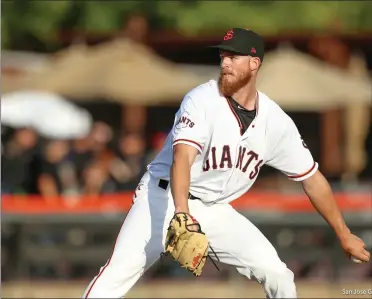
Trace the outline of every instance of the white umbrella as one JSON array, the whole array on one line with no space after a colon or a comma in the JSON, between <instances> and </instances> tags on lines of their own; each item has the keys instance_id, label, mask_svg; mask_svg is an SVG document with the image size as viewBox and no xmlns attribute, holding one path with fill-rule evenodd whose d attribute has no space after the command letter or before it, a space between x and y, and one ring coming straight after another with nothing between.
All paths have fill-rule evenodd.
<instances>
[{"instance_id":1,"label":"white umbrella","mask_svg":"<svg viewBox=\"0 0 372 299\"><path fill-rule=\"evenodd\" d=\"M32 91L23 91L4 94L1 100L1 123L8 126L16 128L23 127L32 127L42 135L48 138L66 139L84 137L89 133L92 123L92 119L89 113L85 110L76 106L57 94L44 92Z\"/></svg>"}]
</instances>

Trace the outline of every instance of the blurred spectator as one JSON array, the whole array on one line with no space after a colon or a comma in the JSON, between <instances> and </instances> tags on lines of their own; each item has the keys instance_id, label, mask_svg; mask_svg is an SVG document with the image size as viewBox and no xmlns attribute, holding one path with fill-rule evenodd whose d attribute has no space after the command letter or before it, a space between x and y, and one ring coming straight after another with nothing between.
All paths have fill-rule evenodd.
<instances>
[{"instance_id":1,"label":"blurred spectator","mask_svg":"<svg viewBox=\"0 0 372 299\"><path fill-rule=\"evenodd\" d=\"M2 177L1 190L3 194L13 193L11 194L29 193L30 189L30 171L31 164L37 151L36 147L38 139L37 135L32 129L23 128L14 132L9 141L4 144L2 155Z\"/></svg>"},{"instance_id":2,"label":"blurred spectator","mask_svg":"<svg viewBox=\"0 0 372 299\"><path fill-rule=\"evenodd\" d=\"M39 178L39 190L42 196L49 197L57 196L59 195L78 194L78 182L76 177L75 170L71 162L67 160L67 158L70 148L68 142L57 140L55 141L49 141L44 150L43 155L42 167L41 174Z\"/></svg>"},{"instance_id":3,"label":"blurred spectator","mask_svg":"<svg viewBox=\"0 0 372 299\"><path fill-rule=\"evenodd\" d=\"M91 196L98 196L102 194L115 192L115 185L110 179L107 171L101 167L97 162L96 162L89 165L83 172L83 194Z\"/></svg>"},{"instance_id":4,"label":"blurred spectator","mask_svg":"<svg viewBox=\"0 0 372 299\"><path fill-rule=\"evenodd\" d=\"M95 122L90 134L86 137L69 141L65 140L47 140L43 143L41 148L35 148L38 137L34 131L27 129L17 130L8 140L2 139L3 147L2 154L3 158L2 169L3 173L2 182L3 193L13 194L18 193L30 193L30 182L35 181L35 190L43 196L51 198L60 195L64 196L86 194L97 196L104 193L114 193L118 191L133 190L146 169L147 162L146 141L142 135L133 133L123 134L115 144L113 130L105 122ZM151 156L155 155L160 149L166 136L159 133L153 140Z\"/></svg>"},{"instance_id":5,"label":"blurred spectator","mask_svg":"<svg viewBox=\"0 0 372 299\"><path fill-rule=\"evenodd\" d=\"M94 161L98 161L102 167L107 169L109 161L113 157L113 153L110 149L110 142L112 141L113 135L112 129L104 122L94 122L91 132L86 138L77 139L72 142L72 146L70 154L70 159L75 166L76 172L80 183L82 183L83 177L83 172L86 167Z\"/></svg>"},{"instance_id":6,"label":"blurred spectator","mask_svg":"<svg viewBox=\"0 0 372 299\"><path fill-rule=\"evenodd\" d=\"M119 140L117 148L118 152L118 157L112 160L110 164L110 172L112 176L115 180L117 184L119 190L134 190L136 187L140 178L146 170L146 163L145 154L146 144L144 139L142 135L134 133L130 133L122 136Z\"/></svg>"},{"instance_id":7,"label":"blurred spectator","mask_svg":"<svg viewBox=\"0 0 372 299\"><path fill-rule=\"evenodd\" d=\"M146 164L148 164L155 158L162 148L166 140L167 136L167 134L163 132L159 132L155 134L154 135L151 139L151 148L148 154L147 153Z\"/></svg>"},{"instance_id":8,"label":"blurred spectator","mask_svg":"<svg viewBox=\"0 0 372 299\"><path fill-rule=\"evenodd\" d=\"M113 133L111 128L106 123L97 121L99 122L94 122L91 133L88 138L90 138L92 143L91 145L93 150L95 153L99 153L105 150L107 146L111 141L113 137Z\"/></svg>"},{"instance_id":9,"label":"blurred spectator","mask_svg":"<svg viewBox=\"0 0 372 299\"><path fill-rule=\"evenodd\" d=\"M93 160L94 156L92 145L92 139L88 137L74 140L72 143L70 155L69 154L70 161L72 161L75 167L76 174L80 184L82 182L83 170L86 168L89 163Z\"/></svg>"},{"instance_id":10,"label":"blurred spectator","mask_svg":"<svg viewBox=\"0 0 372 299\"><path fill-rule=\"evenodd\" d=\"M93 155L93 160L97 162L105 171L108 171L111 160L115 157L114 151L110 148L112 147L113 133L112 129L104 122L95 122L93 126L92 131L88 138L90 139L91 144L91 148Z\"/></svg>"}]
</instances>

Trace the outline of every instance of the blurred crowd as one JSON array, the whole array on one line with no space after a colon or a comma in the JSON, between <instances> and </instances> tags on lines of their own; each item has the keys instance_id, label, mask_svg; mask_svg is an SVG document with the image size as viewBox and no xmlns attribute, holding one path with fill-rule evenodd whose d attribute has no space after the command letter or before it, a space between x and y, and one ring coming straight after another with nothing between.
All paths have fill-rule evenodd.
<instances>
[{"instance_id":1,"label":"blurred crowd","mask_svg":"<svg viewBox=\"0 0 372 299\"><path fill-rule=\"evenodd\" d=\"M1 147L1 190L2 194L31 194L40 195L52 200L54 196L77 196L81 195L98 196L104 194L131 191L135 189L148 164L152 161L161 148L167 136L167 132L157 132L150 137L135 133L116 133L106 122L98 121L93 124L90 134L84 138L72 140L47 140L30 128L12 129L3 127ZM359 183L371 181L372 177L372 127L366 141L367 165L359 176ZM276 184L277 180L269 180L274 171L265 167L260 171L260 178L255 185L255 188L278 188ZM284 186L296 189L294 185L289 186L287 181ZM340 187L339 182L334 187L337 191Z\"/></svg>"},{"instance_id":2,"label":"blurred crowd","mask_svg":"<svg viewBox=\"0 0 372 299\"><path fill-rule=\"evenodd\" d=\"M131 133L127 134L121 133L115 134L111 127L103 122L95 122L90 134L86 138L71 140L46 140L31 129L25 128L14 130L9 129L2 135L1 162L2 169L1 188L2 194L38 194L51 198L58 195L66 196L81 195L97 196L103 194L130 190L134 190L147 165L161 148L166 137L166 133L156 133L149 142L143 135Z\"/></svg>"}]
</instances>

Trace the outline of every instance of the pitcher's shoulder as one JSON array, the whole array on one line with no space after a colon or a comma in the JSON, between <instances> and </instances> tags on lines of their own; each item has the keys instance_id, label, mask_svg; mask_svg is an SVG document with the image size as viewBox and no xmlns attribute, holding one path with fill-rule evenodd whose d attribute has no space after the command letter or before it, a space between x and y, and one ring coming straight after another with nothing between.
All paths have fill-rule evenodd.
<instances>
[{"instance_id":1,"label":"pitcher's shoulder","mask_svg":"<svg viewBox=\"0 0 372 299\"><path fill-rule=\"evenodd\" d=\"M214 98L218 98L220 96L219 94L217 82L215 80L211 80L197 86L185 94L183 101L183 104L190 102L195 103L193 104L197 106L202 105L208 105Z\"/></svg>"},{"instance_id":2,"label":"pitcher's shoulder","mask_svg":"<svg viewBox=\"0 0 372 299\"><path fill-rule=\"evenodd\" d=\"M218 87L217 82L214 80L210 80L197 86L188 92L185 97L189 97L194 99L195 100L199 101L205 100L209 97L214 96L219 96Z\"/></svg>"},{"instance_id":3,"label":"pitcher's shoulder","mask_svg":"<svg viewBox=\"0 0 372 299\"><path fill-rule=\"evenodd\" d=\"M279 117L288 117L288 115L286 113L275 100L271 99L269 96L264 93L260 91L258 91L259 97L259 103L260 107L261 105L265 106L266 110L268 110L269 114L267 115L274 117L275 115Z\"/></svg>"},{"instance_id":4,"label":"pitcher's shoulder","mask_svg":"<svg viewBox=\"0 0 372 299\"><path fill-rule=\"evenodd\" d=\"M278 103L265 94L259 91L259 107L264 106L264 112L265 117L264 117L266 121L267 131L272 133L275 136L280 136L282 132L285 132L286 130L294 125L294 122L290 116L282 109Z\"/></svg>"}]
</instances>

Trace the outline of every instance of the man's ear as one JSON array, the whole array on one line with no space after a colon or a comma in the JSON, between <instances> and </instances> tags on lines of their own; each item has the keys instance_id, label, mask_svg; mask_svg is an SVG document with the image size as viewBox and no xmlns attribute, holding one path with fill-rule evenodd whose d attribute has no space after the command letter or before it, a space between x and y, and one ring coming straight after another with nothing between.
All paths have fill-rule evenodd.
<instances>
[{"instance_id":1,"label":"man's ear","mask_svg":"<svg viewBox=\"0 0 372 299\"><path fill-rule=\"evenodd\" d=\"M259 58L255 57L251 57L250 62L249 60L250 68L253 72L257 72L259 70L260 66L261 63Z\"/></svg>"}]
</instances>

